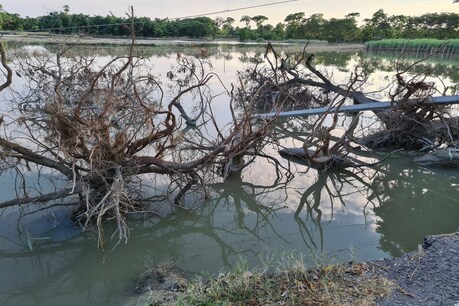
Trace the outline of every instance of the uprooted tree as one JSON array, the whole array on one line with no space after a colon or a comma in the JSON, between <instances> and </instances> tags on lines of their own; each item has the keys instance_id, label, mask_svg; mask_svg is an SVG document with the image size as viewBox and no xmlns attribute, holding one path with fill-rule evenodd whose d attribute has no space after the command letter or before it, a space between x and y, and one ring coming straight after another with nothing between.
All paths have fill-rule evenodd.
<instances>
[{"instance_id":1,"label":"uprooted tree","mask_svg":"<svg viewBox=\"0 0 459 306\"><path fill-rule=\"evenodd\" d=\"M433 95L445 95L449 88L441 81L439 86L427 79L431 76L428 71L421 73L412 73L412 68L432 55L412 64L403 64L402 60L398 62L393 82L389 86L375 93L391 101L392 108L372 111L381 124L380 128L364 135L361 128L359 138L354 136L359 123L359 114L354 114L346 130L338 137L333 137L333 132L337 126L338 114L331 111L324 112L315 122L308 137L303 140L303 149L284 149L279 152L283 155L302 157L313 167L324 169L331 167L358 167L375 165L380 162L372 163L362 162L350 156L353 148L350 141L371 148L386 148L429 151L435 151L437 156L446 155L447 159L431 160L431 165L446 165L457 162L459 155L456 145L459 138L459 118L449 115L448 107L426 103ZM338 109L345 104L356 104L379 103L379 100L364 92L368 81L368 76L363 69L357 67L350 75L348 81L341 84L335 84L332 77L326 75L314 66L314 55L306 52L306 46L301 54L293 56L275 50L269 43L263 58L259 59L252 69L246 70L243 75L245 91L257 96L254 106L256 112L279 112L296 108L308 108L322 106ZM436 149L441 147L449 147L445 152ZM331 122L325 122L328 116L331 116ZM426 156L424 165L429 164Z\"/></svg>"},{"instance_id":2,"label":"uprooted tree","mask_svg":"<svg viewBox=\"0 0 459 306\"><path fill-rule=\"evenodd\" d=\"M71 55L69 44L61 43L55 53L23 54L14 62L16 72L25 82L21 92L12 92L15 112L2 114L0 142L2 169L13 169L17 174L18 198L0 204L0 208L22 205L35 206L41 210L66 202L75 207L75 218L86 229L95 223L101 232L105 220L115 220L119 241L127 240L129 233L126 216L129 212L151 211L151 203L169 198L178 205L190 189L241 171L257 157L267 158L276 168L278 177L290 172L276 158L262 151L269 140L271 120L253 122L251 112L269 107L277 111L287 107L340 106L350 99L357 103L378 103L360 91L367 79L364 72L356 69L346 84L336 85L313 65L313 56L305 52L295 57L278 53L268 44L264 60L240 75L238 88L226 89L222 83L223 93L228 96L232 122L226 126L220 126L213 113L213 100L221 94L212 90L209 85L213 81L219 82L218 76L206 70L206 61L202 56L193 58L177 54L175 67L167 75L167 84L155 76L146 59L134 55L134 37L127 55L103 60L94 57ZM395 109L375 113L385 126L384 135L372 140L360 139L360 143L410 147L405 141L407 136L414 144L429 142L433 147L443 143L454 144L459 134L456 119L445 118L441 110L424 104L423 100L432 94L433 87L417 76L407 80L404 75L406 71L399 69L391 95ZM332 133L336 126L337 114L332 114L332 124L325 124L327 113L317 120L304 143L300 155L316 168L372 166L372 164L350 158L349 154L353 147L350 143L359 121L357 115L339 139L332 139ZM24 173L30 170L53 175L59 182L50 193L28 188ZM6 78L0 92L10 88L13 72L6 58L4 47L0 46L1 62ZM434 124L443 130L434 139L426 136ZM200 125L214 130L214 137L202 135ZM194 116L184 104L185 100L194 102ZM101 244L104 236L100 233Z\"/></svg>"},{"instance_id":3,"label":"uprooted tree","mask_svg":"<svg viewBox=\"0 0 459 306\"><path fill-rule=\"evenodd\" d=\"M75 205L75 218L86 228L95 223L101 232L104 221L114 219L117 225L118 240L127 240L129 233L126 218L127 213L151 210L151 201L169 198L179 206L186 192L195 186L203 185L215 177L225 177L241 170L257 156L274 159L262 153L268 124L252 124L248 113L235 111L231 106L236 96L222 85L223 91L229 98L233 122L228 126L219 126L213 114L212 100L223 93L209 90L209 81L219 81L217 74L206 72L206 60L201 58L189 58L177 53L176 66L167 75L167 85L162 84L149 68L147 60L134 55L134 37L127 56L113 58L103 62L94 57L68 56L70 47L62 42L56 53L23 54L16 60L14 69L25 82L23 90L13 93L13 105L18 112L3 114L0 140L2 169L14 169L18 174L18 198L1 203L0 208L26 204L40 209L59 204L62 199ZM28 189L23 173L31 169L40 173L50 173L63 182L50 193ZM5 90L10 86L14 71L7 61L4 47L0 46L3 68L7 77L0 90ZM211 139L199 133L199 123L215 130L215 137ZM195 101L194 118L182 104L184 100ZM151 182L150 190L145 182Z\"/></svg>"}]
</instances>

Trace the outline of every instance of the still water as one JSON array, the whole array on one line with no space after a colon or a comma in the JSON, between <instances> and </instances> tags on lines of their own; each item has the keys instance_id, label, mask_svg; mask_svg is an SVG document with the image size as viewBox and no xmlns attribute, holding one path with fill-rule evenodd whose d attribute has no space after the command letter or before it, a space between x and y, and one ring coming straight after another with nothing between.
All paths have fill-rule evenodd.
<instances>
[{"instance_id":1,"label":"still water","mask_svg":"<svg viewBox=\"0 0 459 306\"><path fill-rule=\"evenodd\" d=\"M202 196L190 194L185 200L188 210L171 210L162 218L147 216L130 219L131 235L127 244L118 246L113 250L98 250L96 234L88 232L83 233L69 219L70 211L57 209L24 217L19 224L16 219L18 212L14 209L3 211L0 220L0 305L123 305L134 292L135 281L145 268L163 262L171 262L187 275L214 273L229 267L242 256L254 266L259 265L265 256L282 256L282 252L294 252L310 255L311 264L323 256L343 261L354 260L368 260L399 255L416 249L425 235L454 232L459 229L459 182L456 170L430 170L415 166L408 157L400 155L375 168L321 173L300 164L290 164L295 176L288 184L276 180L276 172L266 160L258 160L237 177L207 186L210 197L205 201ZM335 72L335 77L347 74L358 63L366 68L375 87L382 87L393 70L395 59L368 56L355 52L351 53L321 53L316 56L321 69ZM248 56L253 56L258 51L230 46L214 46L209 57L213 67L227 86L235 80L236 71L244 69ZM285 147L299 145L297 138L306 132L301 128L308 125L300 120L291 120L287 122L279 122L275 128L279 136L279 145ZM173 51L162 48L150 48L147 53L159 74L164 75L178 52L195 52L175 46ZM438 60L424 64L451 85L459 82L458 68L452 63ZM4 173L0 178L1 189L0 200L7 200L14 195L14 176ZM215 109L219 120L228 120L225 101L216 101L223 106ZM89 52L100 52L100 57L106 57L118 50L100 48ZM277 147L265 149L287 166L288 162L277 155Z\"/></svg>"}]
</instances>

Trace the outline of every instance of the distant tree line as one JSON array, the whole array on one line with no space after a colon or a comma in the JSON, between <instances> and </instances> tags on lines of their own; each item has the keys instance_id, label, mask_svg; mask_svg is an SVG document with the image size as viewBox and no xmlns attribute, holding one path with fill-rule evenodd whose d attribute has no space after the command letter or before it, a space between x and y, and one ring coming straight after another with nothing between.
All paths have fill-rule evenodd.
<instances>
[{"instance_id":1,"label":"distant tree line","mask_svg":"<svg viewBox=\"0 0 459 306\"><path fill-rule=\"evenodd\" d=\"M267 23L268 17L261 15L250 16L246 15L242 16L240 20L244 26L232 26L236 19L218 17L214 19L207 17L200 17L174 20L166 19L151 19L147 17L135 18L136 35L142 37L184 37L199 38L210 37L237 38L241 40L267 40L302 39L325 40L331 42L359 42L391 38L429 38L444 39L459 38L459 13L430 13L419 16L389 15L380 9L370 18L365 19L360 26L357 21L358 13L349 13L343 18L334 18L326 19L323 14L313 14L307 17L304 12L293 13L285 17L284 21L274 26ZM91 35L112 36L129 36L129 29L123 25L131 22L128 18L118 17L112 15L102 16L91 16L83 14L71 14L69 6L65 5L61 11L51 12L47 15L38 17L22 17L17 14L11 14L2 10L0 14L0 30L23 31L44 31L53 33L68 34L86 33Z\"/></svg>"}]
</instances>

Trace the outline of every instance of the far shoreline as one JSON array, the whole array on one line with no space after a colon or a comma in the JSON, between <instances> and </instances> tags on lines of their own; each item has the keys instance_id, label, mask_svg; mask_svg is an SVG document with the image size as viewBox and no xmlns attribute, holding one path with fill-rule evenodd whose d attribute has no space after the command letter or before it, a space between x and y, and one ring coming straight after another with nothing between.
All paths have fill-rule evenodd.
<instances>
[{"instance_id":1,"label":"far shoreline","mask_svg":"<svg viewBox=\"0 0 459 306\"><path fill-rule=\"evenodd\" d=\"M136 46L149 46L182 45L199 46L220 45L243 46L264 46L268 43L277 46L294 46L303 47L308 45L308 50L313 52L330 51L339 52L364 51L364 44L352 43L331 43L319 41L296 40L272 41L239 41L232 39L201 39L179 38L142 38L136 40ZM130 45L131 39L127 37L123 38L113 37L74 36L41 34L35 34L21 35L10 34L1 36L2 41L21 43L41 43L45 44L50 43L60 43L89 45Z\"/></svg>"}]
</instances>

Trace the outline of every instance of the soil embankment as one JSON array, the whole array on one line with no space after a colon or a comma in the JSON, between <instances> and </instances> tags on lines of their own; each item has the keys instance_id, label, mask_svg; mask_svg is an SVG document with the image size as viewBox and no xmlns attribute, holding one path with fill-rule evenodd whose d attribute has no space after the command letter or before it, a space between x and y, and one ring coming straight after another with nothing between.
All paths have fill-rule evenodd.
<instances>
[{"instance_id":1,"label":"soil embankment","mask_svg":"<svg viewBox=\"0 0 459 306\"><path fill-rule=\"evenodd\" d=\"M395 286L390 297L378 300L378 305L384 306L395 305L459 305L459 232L453 234L445 235L427 236L424 240L424 244L420 246L418 251L407 254L400 258L396 258L375 263L379 268L379 273L384 277L394 282Z\"/></svg>"}]
</instances>

